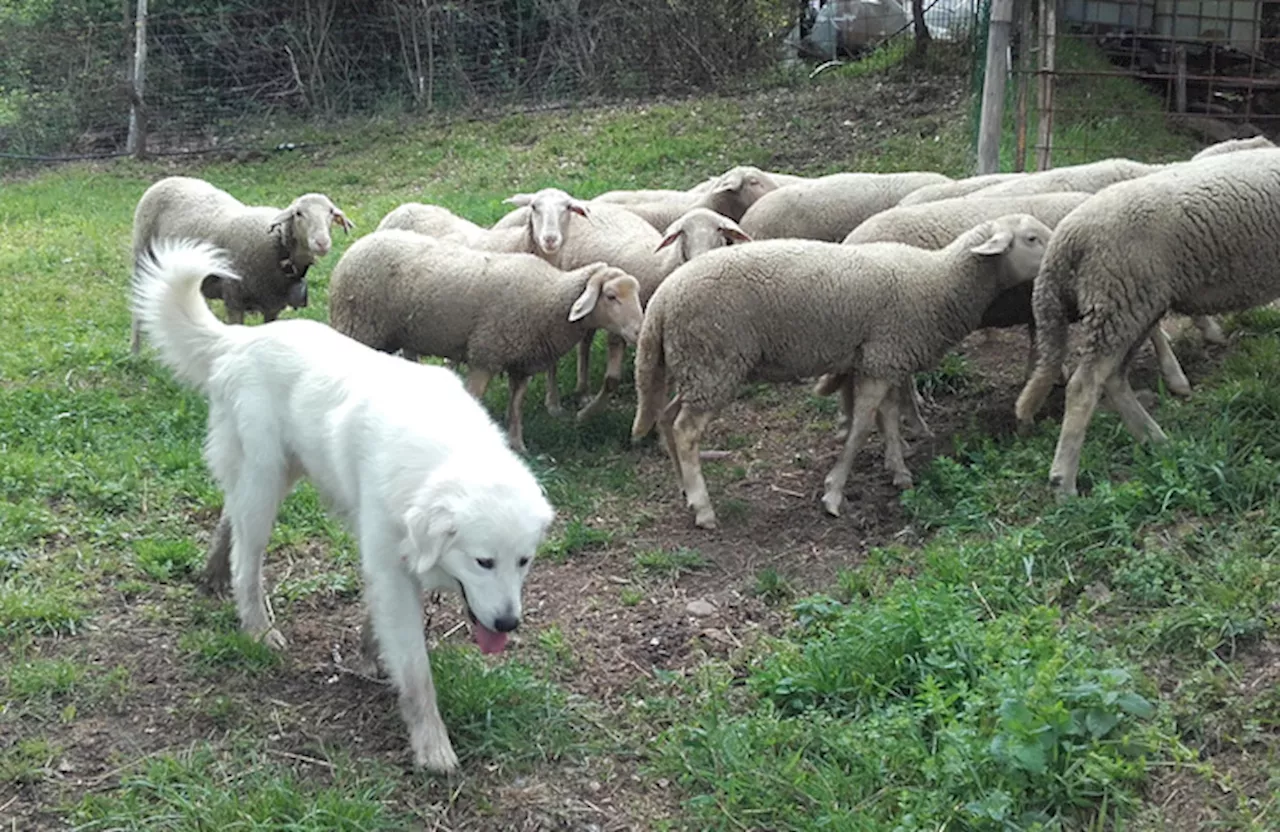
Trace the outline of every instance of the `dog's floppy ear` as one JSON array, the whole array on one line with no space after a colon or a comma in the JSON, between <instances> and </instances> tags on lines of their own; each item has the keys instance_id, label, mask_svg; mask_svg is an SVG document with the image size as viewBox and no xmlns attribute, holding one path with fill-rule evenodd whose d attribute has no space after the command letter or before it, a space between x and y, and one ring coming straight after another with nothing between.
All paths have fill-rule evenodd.
<instances>
[{"instance_id":1,"label":"dog's floppy ear","mask_svg":"<svg viewBox=\"0 0 1280 832\"><path fill-rule=\"evenodd\" d=\"M405 513L404 520L409 548L408 557L412 558L411 569L418 574L425 573L437 565L458 531L456 519L446 506L437 505L426 509L418 506L411 506Z\"/></svg>"}]
</instances>

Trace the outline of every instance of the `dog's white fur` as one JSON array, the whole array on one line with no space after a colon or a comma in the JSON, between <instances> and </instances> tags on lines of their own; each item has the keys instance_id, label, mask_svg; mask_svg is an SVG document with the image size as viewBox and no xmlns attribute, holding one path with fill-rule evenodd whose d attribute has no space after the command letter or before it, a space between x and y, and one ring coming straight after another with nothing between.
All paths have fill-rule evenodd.
<instances>
[{"instance_id":1,"label":"dog's white fur","mask_svg":"<svg viewBox=\"0 0 1280 832\"><path fill-rule=\"evenodd\" d=\"M521 586L554 512L529 468L509 450L500 430L452 372L379 353L315 321L289 320L253 327L223 325L212 313L198 291L203 278L211 274L236 279L220 250L194 241L161 241L140 261L134 281L134 310L165 365L209 397L209 420L204 457L225 494L224 513L230 521L232 578L241 627L277 648L285 645L263 602L262 559L279 506L300 477L305 476L358 536L368 606L383 663L397 690L416 763L441 773L456 768L457 759L438 711L424 636L422 592L427 589L459 590L477 627L507 632L521 620Z\"/></svg>"}]
</instances>

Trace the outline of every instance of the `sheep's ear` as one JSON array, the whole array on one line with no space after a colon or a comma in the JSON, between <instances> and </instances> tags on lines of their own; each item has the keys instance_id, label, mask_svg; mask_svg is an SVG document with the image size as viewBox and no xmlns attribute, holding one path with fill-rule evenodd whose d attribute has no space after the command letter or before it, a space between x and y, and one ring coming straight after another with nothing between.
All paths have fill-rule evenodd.
<instances>
[{"instance_id":1,"label":"sheep's ear","mask_svg":"<svg viewBox=\"0 0 1280 832\"><path fill-rule=\"evenodd\" d=\"M295 211L294 207L290 206L277 214L271 221L268 227L268 233L272 233L280 226L289 221Z\"/></svg>"},{"instance_id":2,"label":"sheep's ear","mask_svg":"<svg viewBox=\"0 0 1280 832\"><path fill-rule=\"evenodd\" d=\"M348 233L356 227L354 222L349 219L340 209L333 207L331 210L331 222L336 222L343 228L344 232Z\"/></svg>"},{"instance_id":3,"label":"sheep's ear","mask_svg":"<svg viewBox=\"0 0 1280 832\"><path fill-rule=\"evenodd\" d=\"M591 220L590 212L585 202L577 200L573 200L568 203L568 210L581 216L586 219Z\"/></svg>"},{"instance_id":4,"label":"sheep's ear","mask_svg":"<svg viewBox=\"0 0 1280 832\"><path fill-rule=\"evenodd\" d=\"M732 223L723 224L719 229L726 242L731 244L737 242L751 242L752 238L736 224Z\"/></svg>"},{"instance_id":5,"label":"sheep's ear","mask_svg":"<svg viewBox=\"0 0 1280 832\"><path fill-rule=\"evenodd\" d=\"M599 298L604 281L603 275L593 272L588 279L583 292L574 302L569 312L568 322L577 322L592 312Z\"/></svg>"},{"instance_id":6,"label":"sheep's ear","mask_svg":"<svg viewBox=\"0 0 1280 832\"><path fill-rule=\"evenodd\" d=\"M511 196L503 200L503 204L510 204L519 207L524 207L529 205L532 201L534 195L527 193L519 193Z\"/></svg>"},{"instance_id":7,"label":"sheep's ear","mask_svg":"<svg viewBox=\"0 0 1280 832\"><path fill-rule=\"evenodd\" d=\"M1013 233L1007 230L1001 230L992 235L988 240L978 246L971 248L971 253L982 255L996 255L1006 252L1010 247L1013 241Z\"/></svg>"},{"instance_id":8,"label":"sheep's ear","mask_svg":"<svg viewBox=\"0 0 1280 832\"><path fill-rule=\"evenodd\" d=\"M711 189L713 193L719 193L739 191L743 187L744 181L744 177L743 173L739 171L723 174L715 185Z\"/></svg>"},{"instance_id":9,"label":"sheep's ear","mask_svg":"<svg viewBox=\"0 0 1280 832\"><path fill-rule=\"evenodd\" d=\"M677 241L685 232L683 228L677 228L673 230L669 229L667 234L660 243L655 252L659 251Z\"/></svg>"}]
</instances>

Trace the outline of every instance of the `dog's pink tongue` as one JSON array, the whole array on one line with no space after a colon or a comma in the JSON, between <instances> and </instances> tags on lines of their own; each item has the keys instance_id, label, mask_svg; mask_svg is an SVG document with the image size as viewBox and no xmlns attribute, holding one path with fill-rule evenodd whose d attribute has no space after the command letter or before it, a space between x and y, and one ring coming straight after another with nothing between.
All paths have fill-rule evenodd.
<instances>
[{"instance_id":1,"label":"dog's pink tongue","mask_svg":"<svg viewBox=\"0 0 1280 832\"><path fill-rule=\"evenodd\" d=\"M508 638L508 634L493 631L485 627L477 621L473 626L473 636L483 654L494 654L502 652L506 645Z\"/></svg>"}]
</instances>

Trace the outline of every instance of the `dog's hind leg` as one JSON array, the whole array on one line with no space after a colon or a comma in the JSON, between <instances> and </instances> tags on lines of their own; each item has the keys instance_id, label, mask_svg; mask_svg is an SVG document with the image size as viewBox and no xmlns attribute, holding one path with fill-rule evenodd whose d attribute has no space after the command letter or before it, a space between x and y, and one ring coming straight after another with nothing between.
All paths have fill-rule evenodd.
<instances>
[{"instance_id":1,"label":"dog's hind leg","mask_svg":"<svg viewBox=\"0 0 1280 832\"><path fill-rule=\"evenodd\" d=\"M440 773L452 772L457 766L458 761L438 708L425 639L421 590L417 581L403 571L397 561L388 556L395 546L380 529L366 528L361 537L361 543L367 601L384 666L399 695L400 710L409 732L415 765ZM366 526L378 525L376 519Z\"/></svg>"},{"instance_id":2,"label":"dog's hind leg","mask_svg":"<svg viewBox=\"0 0 1280 832\"><path fill-rule=\"evenodd\" d=\"M207 591L216 595L222 595L229 591L231 584L231 527L230 518L224 509L212 534L203 573L201 579L201 583Z\"/></svg>"},{"instance_id":3,"label":"dog's hind leg","mask_svg":"<svg viewBox=\"0 0 1280 832\"><path fill-rule=\"evenodd\" d=\"M242 628L256 638L260 638L270 646L279 649L287 645L284 637L271 623L263 587L262 564L272 527L280 505L288 491L290 483L281 467L266 465L244 465L236 484L227 490L225 512L230 519L232 544L231 551L232 581L236 604Z\"/></svg>"}]
</instances>

